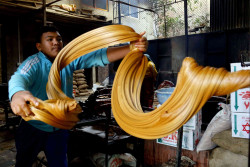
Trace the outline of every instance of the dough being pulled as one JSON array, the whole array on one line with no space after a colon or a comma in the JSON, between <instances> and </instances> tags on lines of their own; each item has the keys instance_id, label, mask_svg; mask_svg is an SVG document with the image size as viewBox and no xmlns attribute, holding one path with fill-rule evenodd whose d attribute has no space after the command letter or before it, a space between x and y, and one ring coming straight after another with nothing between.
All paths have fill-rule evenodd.
<instances>
[{"instance_id":1,"label":"dough being pulled","mask_svg":"<svg viewBox=\"0 0 250 167\"><path fill-rule=\"evenodd\" d=\"M131 50L121 63L116 74L112 90L112 111L117 122L122 129L128 133L139 138L148 139L156 139L167 135L177 130L199 111L209 98L213 96L219 96L228 94L241 88L250 87L250 70L244 70L231 73L222 68L204 67L197 64L193 58L189 57L185 58L178 76L176 88L170 98L160 107L148 113L144 113L141 107L140 100L140 94L142 82L146 72L148 61L146 57L137 49L131 45ZM134 32L132 28L122 25L110 25L93 30L82 35L75 39L63 48L58 55L52 65L47 86L47 94L50 100L40 101L38 108L31 104L30 105L35 116L29 116L24 120L40 120L55 127L66 129L70 129L78 122L77 114L81 112L80 107L75 100L68 97L61 91L61 80L58 72L74 60L83 55L99 49L121 43L138 40L141 36Z\"/></svg>"},{"instance_id":2,"label":"dough being pulled","mask_svg":"<svg viewBox=\"0 0 250 167\"><path fill-rule=\"evenodd\" d=\"M58 100L52 99L43 101L39 99L36 99L40 102L38 106L32 105L34 104L29 104L31 109L34 114L34 116L30 116L22 118L26 121L33 120L39 120L55 127L62 129L70 129L79 121L78 116L78 115L82 110L75 100Z\"/></svg>"},{"instance_id":3,"label":"dough being pulled","mask_svg":"<svg viewBox=\"0 0 250 167\"><path fill-rule=\"evenodd\" d=\"M250 70L244 70L231 73L223 68L204 67L197 64L193 58L189 57L184 59L182 66L178 75L176 88L170 98L158 108L148 113L144 113L140 104L140 97L141 85L146 71L147 61L146 57L139 51L134 50L128 54L119 66L113 85L112 92L112 110L115 118L120 127L128 133L139 138L146 139L155 139L167 136L178 129L200 110L207 101L207 100L213 96L217 96L226 95L241 88L250 87Z\"/></svg>"},{"instance_id":4,"label":"dough being pulled","mask_svg":"<svg viewBox=\"0 0 250 167\"><path fill-rule=\"evenodd\" d=\"M133 29L127 26L119 25L112 25L98 28L83 34L73 40L62 49L57 56L54 61L51 68L48 79L46 90L49 100L43 101L39 100L40 105L36 107L34 104L29 104L31 109L35 116L30 116L23 118L27 121L32 120L39 120L44 122L55 127L63 129L71 129L79 120L77 115L82 112L81 108L74 99L70 98L65 95L61 89L61 79L59 74L62 69L76 59L86 54L99 49L127 42L138 40L141 37Z\"/></svg>"}]
</instances>

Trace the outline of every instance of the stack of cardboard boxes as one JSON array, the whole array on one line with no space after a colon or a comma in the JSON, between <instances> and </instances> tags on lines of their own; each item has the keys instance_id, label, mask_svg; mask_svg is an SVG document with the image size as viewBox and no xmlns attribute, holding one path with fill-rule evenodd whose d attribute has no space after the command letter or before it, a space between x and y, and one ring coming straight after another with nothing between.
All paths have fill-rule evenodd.
<instances>
[{"instance_id":1,"label":"stack of cardboard boxes","mask_svg":"<svg viewBox=\"0 0 250 167\"><path fill-rule=\"evenodd\" d=\"M201 135L202 114L202 113L201 109L197 114L190 119L187 123L183 125L183 131L182 144L182 148L184 149L191 150L193 151L196 147L200 139ZM165 137L157 139L156 142L160 144L168 145L170 146L177 147L178 135L178 129L177 131Z\"/></svg>"},{"instance_id":2,"label":"stack of cardboard boxes","mask_svg":"<svg viewBox=\"0 0 250 167\"><path fill-rule=\"evenodd\" d=\"M249 139L250 135L249 130L250 132L250 88L243 88L245 89L240 89L232 93L230 98L231 100L231 107L232 115L231 113L232 127L232 137L245 138ZM242 63L231 63L231 72L233 72L241 70L245 70L250 69L250 66L246 67L242 67L241 64ZM249 83L250 81L250 75L249 77Z\"/></svg>"}]
</instances>

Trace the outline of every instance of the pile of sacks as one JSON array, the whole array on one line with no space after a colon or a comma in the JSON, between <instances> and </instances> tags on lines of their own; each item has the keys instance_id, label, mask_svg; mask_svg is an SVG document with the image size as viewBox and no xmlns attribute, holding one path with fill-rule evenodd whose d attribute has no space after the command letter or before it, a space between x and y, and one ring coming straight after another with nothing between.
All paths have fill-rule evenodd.
<instances>
[{"instance_id":1,"label":"pile of sacks","mask_svg":"<svg viewBox=\"0 0 250 167\"><path fill-rule=\"evenodd\" d=\"M218 103L222 109L216 114L208 125L197 147L197 152L207 150L211 150L209 157L209 167L225 167L223 166L232 167L248 167L249 145L249 139L239 138L232 137L231 117L231 113L230 104Z\"/></svg>"},{"instance_id":2,"label":"pile of sacks","mask_svg":"<svg viewBox=\"0 0 250 167\"><path fill-rule=\"evenodd\" d=\"M216 134L212 137L212 141L218 146L214 149L213 149L209 157L209 167L225 167L223 166L232 167L248 167L249 151L249 139L232 137L232 131L233 130L229 129Z\"/></svg>"},{"instance_id":3,"label":"pile of sacks","mask_svg":"<svg viewBox=\"0 0 250 167\"><path fill-rule=\"evenodd\" d=\"M87 82L85 78L84 71L84 69L82 69L74 71L73 76L73 92L75 97L80 96L84 96L89 95L88 86Z\"/></svg>"}]
</instances>

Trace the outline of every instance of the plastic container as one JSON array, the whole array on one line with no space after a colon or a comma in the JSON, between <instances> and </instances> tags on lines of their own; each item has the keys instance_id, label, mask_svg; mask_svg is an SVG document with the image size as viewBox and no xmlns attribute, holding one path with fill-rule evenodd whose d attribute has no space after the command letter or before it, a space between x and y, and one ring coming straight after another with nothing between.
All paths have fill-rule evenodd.
<instances>
[{"instance_id":1,"label":"plastic container","mask_svg":"<svg viewBox=\"0 0 250 167\"><path fill-rule=\"evenodd\" d=\"M162 88L155 91L156 93L157 98L159 103L162 104L170 97L173 92L175 88L176 87L170 87L168 88Z\"/></svg>"}]
</instances>

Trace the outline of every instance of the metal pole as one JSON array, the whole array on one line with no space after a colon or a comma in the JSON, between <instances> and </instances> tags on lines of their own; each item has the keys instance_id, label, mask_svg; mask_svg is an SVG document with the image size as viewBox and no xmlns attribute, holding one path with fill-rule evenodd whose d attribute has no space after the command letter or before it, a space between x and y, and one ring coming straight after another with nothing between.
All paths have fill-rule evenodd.
<instances>
[{"instance_id":1,"label":"metal pole","mask_svg":"<svg viewBox=\"0 0 250 167\"><path fill-rule=\"evenodd\" d=\"M183 127L182 127L178 130L178 134L177 147L177 153L176 157L177 155L176 162L176 167L180 167L181 165L181 159L182 147L182 143L183 131Z\"/></svg>"},{"instance_id":2,"label":"metal pole","mask_svg":"<svg viewBox=\"0 0 250 167\"><path fill-rule=\"evenodd\" d=\"M164 3L164 29L165 33L164 31L165 35L164 33L165 39L167 36L167 31L166 18L166 9L165 11L166 5Z\"/></svg>"},{"instance_id":3,"label":"metal pole","mask_svg":"<svg viewBox=\"0 0 250 167\"><path fill-rule=\"evenodd\" d=\"M121 24L121 15L120 4L120 0L118 2L118 24Z\"/></svg>"},{"instance_id":4,"label":"metal pole","mask_svg":"<svg viewBox=\"0 0 250 167\"><path fill-rule=\"evenodd\" d=\"M177 150L176 166L176 167L180 167L181 165L181 159L182 145L183 131L183 127L181 127L178 131L178 135ZM187 11L187 0L184 0L184 12L185 28L185 57L189 56L188 55L188 19L187 14L188 16Z\"/></svg>"},{"instance_id":5,"label":"metal pole","mask_svg":"<svg viewBox=\"0 0 250 167\"><path fill-rule=\"evenodd\" d=\"M17 65L18 67L21 63L21 50L20 39L21 41L20 36L20 19L18 16L18 61Z\"/></svg>"},{"instance_id":6,"label":"metal pole","mask_svg":"<svg viewBox=\"0 0 250 167\"><path fill-rule=\"evenodd\" d=\"M106 116L105 132L106 147L105 162L105 167L108 167L108 159L109 161L108 157L109 151L108 153L109 141L109 137L108 139L109 131L109 126L111 118L111 105L110 103L110 107L107 107ZM107 105L109 105L108 103Z\"/></svg>"},{"instance_id":7,"label":"metal pole","mask_svg":"<svg viewBox=\"0 0 250 167\"><path fill-rule=\"evenodd\" d=\"M43 0L43 25L46 26L46 21L47 23L46 18L46 0Z\"/></svg>"},{"instance_id":8,"label":"metal pole","mask_svg":"<svg viewBox=\"0 0 250 167\"><path fill-rule=\"evenodd\" d=\"M96 82L96 67L92 67L92 79L94 85Z\"/></svg>"},{"instance_id":9,"label":"metal pole","mask_svg":"<svg viewBox=\"0 0 250 167\"><path fill-rule=\"evenodd\" d=\"M188 20L187 5L187 0L184 0L184 10L185 24L185 57L188 57Z\"/></svg>"}]
</instances>

